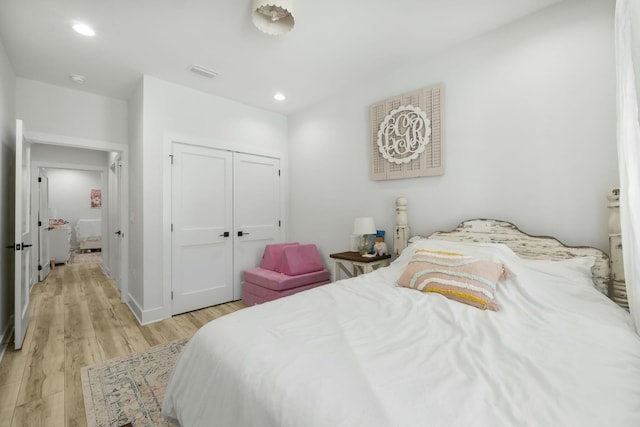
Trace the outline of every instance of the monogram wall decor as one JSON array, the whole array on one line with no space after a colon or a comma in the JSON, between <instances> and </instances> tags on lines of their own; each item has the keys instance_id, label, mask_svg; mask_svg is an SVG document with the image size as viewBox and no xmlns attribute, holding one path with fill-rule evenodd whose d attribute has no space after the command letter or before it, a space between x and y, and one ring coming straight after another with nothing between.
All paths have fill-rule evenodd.
<instances>
[{"instance_id":1,"label":"monogram wall decor","mask_svg":"<svg viewBox=\"0 0 640 427\"><path fill-rule=\"evenodd\" d=\"M370 109L371 138L370 142L372 159L371 170L371 179L376 180L396 179L413 177L442 175L444 171L442 117L443 91L442 85L436 85L393 97L372 105Z\"/></svg>"}]
</instances>

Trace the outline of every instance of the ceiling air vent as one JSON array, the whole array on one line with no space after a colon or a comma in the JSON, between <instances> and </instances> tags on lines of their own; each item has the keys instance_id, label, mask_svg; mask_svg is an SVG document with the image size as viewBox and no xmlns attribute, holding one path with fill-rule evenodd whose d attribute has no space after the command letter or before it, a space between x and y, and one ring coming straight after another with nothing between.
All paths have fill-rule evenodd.
<instances>
[{"instance_id":1,"label":"ceiling air vent","mask_svg":"<svg viewBox=\"0 0 640 427\"><path fill-rule=\"evenodd\" d=\"M194 64L193 64L187 69L191 72L201 77L210 79L219 75L219 73L215 71L200 65Z\"/></svg>"}]
</instances>

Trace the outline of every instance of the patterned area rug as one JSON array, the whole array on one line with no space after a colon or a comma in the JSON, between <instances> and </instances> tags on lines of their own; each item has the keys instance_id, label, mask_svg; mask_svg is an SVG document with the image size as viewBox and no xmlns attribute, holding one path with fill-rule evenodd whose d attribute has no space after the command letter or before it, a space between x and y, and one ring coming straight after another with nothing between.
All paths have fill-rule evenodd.
<instances>
[{"instance_id":1,"label":"patterned area rug","mask_svg":"<svg viewBox=\"0 0 640 427\"><path fill-rule=\"evenodd\" d=\"M119 427L130 423L134 427L165 427L178 425L161 416L161 408L170 374L188 339L182 339L173 342L153 347L146 351L81 369L83 393L88 427Z\"/></svg>"},{"instance_id":2,"label":"patterned area rug","mask_svg":"<svg viewBox=\"0 0 640 427\"><path fill-rule=\"evenodd\" d=\"M69 261L69 265L88 264L93 264L97 263L98 264L102 262L102 251L82 252L78 250L71 253Z\"/></svg>"}]
</instances>

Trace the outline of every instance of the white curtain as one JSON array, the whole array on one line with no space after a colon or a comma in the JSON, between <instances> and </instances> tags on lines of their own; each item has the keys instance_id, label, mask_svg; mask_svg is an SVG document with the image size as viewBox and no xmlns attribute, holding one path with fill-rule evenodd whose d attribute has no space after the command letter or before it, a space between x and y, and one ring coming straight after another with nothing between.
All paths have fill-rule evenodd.
<instances>
[{"instance_id":1,"label":"white curtain","mask_svg":"<svg viewBox=\"0 0 640 427\"><path fill-rule=\"evenodd\" d=\"M640 78L636 70L640 69L640 0L617 0L615 16L615 34L617 85L617 112L618 122L617 137L620 183L620 211L625 277L631 315L635 325L636 331L640 332L640 130L638 104L638 88L640 88Z\"/></svg>"}]
</instances>

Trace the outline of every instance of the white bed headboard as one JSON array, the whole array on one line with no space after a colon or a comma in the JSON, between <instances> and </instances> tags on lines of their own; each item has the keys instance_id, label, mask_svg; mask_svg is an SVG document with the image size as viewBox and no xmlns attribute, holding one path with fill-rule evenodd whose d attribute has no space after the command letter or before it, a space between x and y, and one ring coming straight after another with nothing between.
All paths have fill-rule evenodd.
<instances>
[{"instance_id":1,"label":"white bed headboard","mask_svg":"<svg viewBox=\"0 0 640 427\"><path fill-rule=\"evenodd\" d=\"M426 237L430 239L487 243L503 243L521 257L531 259L548 259L557 260L588 256L594 256L596 261L592 269L594 284L603 294L610 295L610 267L608 255L599 249L585 246L567 246L554 237L546 236L534 236L523 232L510 222L492 219L474 219L463 222L451 231L442 231L436 232Z\"/></svg>"}]
</instances>

